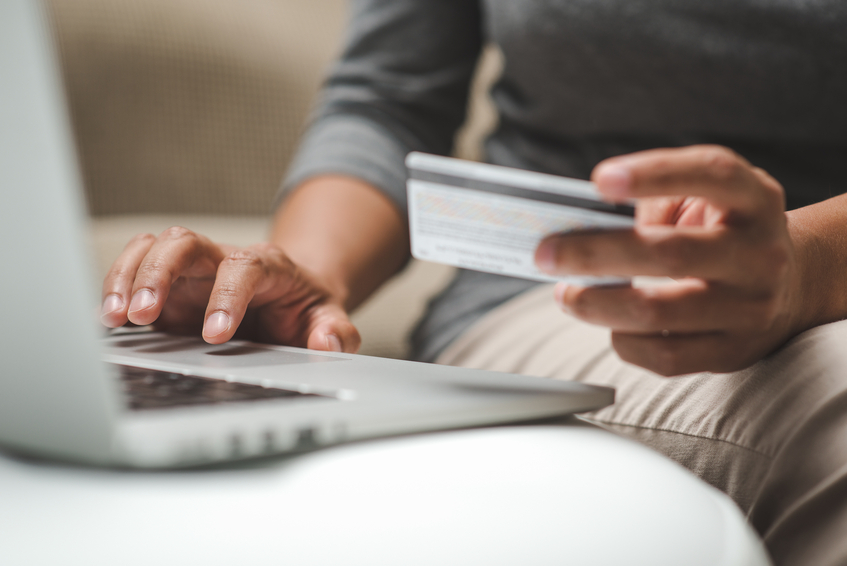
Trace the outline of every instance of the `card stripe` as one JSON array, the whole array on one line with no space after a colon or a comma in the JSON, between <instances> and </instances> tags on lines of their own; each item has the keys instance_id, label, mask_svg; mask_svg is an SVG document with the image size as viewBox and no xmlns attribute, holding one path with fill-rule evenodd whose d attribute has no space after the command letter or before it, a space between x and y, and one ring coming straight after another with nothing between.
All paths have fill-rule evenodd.
<instances>
[{"instance_id":1,"label":"card stripe","mask_svg":"<svg viewBox=\"0 0 847 566\"><path fill-rule=\"evenodd\" d=\"M512 185L496 183L489 181L457 176L410 168L409 173L411 178L424 181L482 191L497 194L517 197L536 201L587 209L627 217L635 217L635 209L632 205L611 203L599 200L593 200L575 196L563 194L559 192L549 192L523 188Z\"/></svg>"}]
</instances>

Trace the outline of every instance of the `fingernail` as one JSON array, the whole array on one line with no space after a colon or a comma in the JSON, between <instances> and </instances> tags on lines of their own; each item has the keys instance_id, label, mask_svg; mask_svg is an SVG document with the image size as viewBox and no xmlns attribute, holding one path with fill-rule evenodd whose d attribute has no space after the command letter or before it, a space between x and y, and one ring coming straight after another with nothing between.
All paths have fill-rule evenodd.
<instances>
[{"instance_id":1,"label":"fingernail","mask_svg":"<svg viewBox=\"0 0 847 566\"><path fill-rule=\"evenodd\" d=\"M535 252L535 262L539 269L546 273L553 274L557 271L556 258L556 247L554 242L550 240L543 240Z\"/></svg>"},{"instance_id":2,"label":"fingernail","mask_svg":"<svg viewBox=\"0 0 847 566\"><path fill-rule=\"evenodd\" d=\"M342 344L339 338L334 334L327 334L325 340L328 351L335 352L343 352Z\"/></svg>"},{"instance_id":3,"label":"fingernail","mask_svg":"<svg viewBox=\"0 0 847 566\"><path fill-rule=\"evenodd\" d=\"M627 198L631 196L632 175L629 168L619 163L610 163L599 166L595 176L596 183L600 192L607 196L615 198Z\"/></svg>"},{"instance_id":4,"label":"fingernail","mask_svg":"<svg viewBox=\"0 0 847 566\"><path fill-rule=\"evenodd\" d=\"M123 306L124 302L121 296L117 294L109 294L104 300L101 309L101 318L116 311L120 310Z\"/></svg>"},{"instance_id":5,"label":"fingernail","mask_svg":"<svg viewBox=\"0 0 847 566\"><path fill-rule=\"evenodd\" d=\"M227 314L220 312L216 312L208 317L204 326L203 334L208 337L215 337L227 331L230 327L231 321Z\"/></svg>"},{"instance_id":6,"label":"fingernail","mask_svg":"<svg viewBox=\"0 0 847 566\"><path fill-rule=\"evenodd\" d=\"M156 301L152 292L146 289L142 289L133 295L129 309L129 312L138 312L149 308L155 305Z\"/></svg>"}]
</instances>

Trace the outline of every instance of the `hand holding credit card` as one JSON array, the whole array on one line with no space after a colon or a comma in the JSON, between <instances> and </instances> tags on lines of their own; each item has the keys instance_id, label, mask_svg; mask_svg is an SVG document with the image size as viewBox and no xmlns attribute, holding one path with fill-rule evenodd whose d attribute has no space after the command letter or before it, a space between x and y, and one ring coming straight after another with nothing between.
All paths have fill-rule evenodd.
<instances>
[{"instance_id":1,"label":"hand holding credit card","mask_svg":"<svg viewBox=\"0 0 847 566\"><path fill-rule=\"evenodd\" d=\"M534 263L535 249L544 237L552 234L577 230L625 229L634 227L634 207L630 204L611 203L601 199L592 182L414 152L407 156L406 163L409 173L407 184L412 255L419 259L469 269L546 282L564 281L583 286L629 283L629 278L580 276L555 277L540 271Z\"/></svg>"}]
</instances>

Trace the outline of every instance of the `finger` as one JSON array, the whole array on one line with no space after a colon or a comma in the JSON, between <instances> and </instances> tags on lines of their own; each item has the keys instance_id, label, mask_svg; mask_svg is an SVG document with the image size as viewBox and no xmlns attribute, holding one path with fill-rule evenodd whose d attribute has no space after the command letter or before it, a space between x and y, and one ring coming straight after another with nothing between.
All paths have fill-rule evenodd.
<instances>
[{"instance_id":1,"label":"finger","mask_svg":"<svg viewBox=\"0 0 847 566\"><path fill-rule=\"evenodd\" d=\"M643 288L621 287L594 287L584 288L559 284L556 290L556 300L566 312L586 322L608 327L615 331L642 334L722 332L759 332L772 326L781 314L776 307L777 303L770 294L763 292L758 295L742 294L735 288L718 285L711 285L699 280L687 279L654 287Z\"/></svg>"},{"instance_id":2,"label":"finger","mask_svg":"<svg viewBox=\"0 0 847 566\"><path fill-rule=\"evenodd\" d=\"M690 197L659 197L651 198L647 197L639 200L636 207L636 225L675 225L681 211Z\"/></svg>"},{"instance_id":3,"label":"finger","mask_svg":"<svg viewBox=\"0 0 847 566\"><path fill-rule=\"evenodd\" d=\"M231 339L242 322L249 307L263 307L257 315L262 321L257 325L262 333L261 340L277 343L305 346L308 334L309 311L327 299L329 294L318 288L276 245L262 243L243 249L237 250L225 256L220 263L206 309L203 337L208 343L221 343Z\"/></svg>"},{"instance_id":4,"label":"finger","mask_svg":"<svg viewBox=\"0 0 847 566\"><path fill-rule=\"evenodd\" d=\"M127 315L130 321L136 324L145 325L153 323L159 316L166 301L172 285L180 276L195 277L213 277L217 266L223 257L221 249L205 237L181 227L173 227L162 232L150 248L138 267L132 287L132 294Z\"/></svg>"},{"instance_id":5,"label":"finger","mask_svg":"<svg viewBox=\"0 0 847 566\"><path fill-rule=\"evenodd\" d=\"M642 226L632 230L615 230L591 232L574 232L552 236L544 239L536 251L535 260L540 269L553 275L665 276L675 278L692 277L758 286L766 276L769 280L787 266L789 252L781 240L761 241L768 234L753 234L741 233L724 226L710 228L658 226Z\"/></svg>"},{"instance_id":6,"label":"finger","mask_svg":"<svg viewBox=\"0 0 847 566\"><path fill-rule=\"evenodd\" d=\"M132 238L112 265L104 280L102 291L101 322L106 326L113 328L120 327L127 323L127 312L130 302L132 287L138 269L143 259L153 245L156 239L152 234L139 234Z\"/></svg>"},{"instance_id":7,"label":"finger","mask_svg":"<svg viewBox=\"0 0 847 566\"><path fill-rule=\"evenodd\" d=\"M280 296L291 287L290 281L294 275L295 266L282 254L263 246L253 246L229 254L223 258L218 267L213 288L210 295L204 318L203 337L208 343L217 344L225 342L232 338L242 321L249 305L256 295L275 288ZM269 302L279 297L269 296L265 298Z\"/></svg>"},{"instance_id":8,"label":"finger","mask_svg":"<svg viewBox=\"0 0 847 566\"><path fill-rule=\"evenodd\" d=\"M754 363L767 353L756 349L744 350L738 348L738 338L730 334L719 333L671 335L666 336L632 334L612 332L612 346L624 361L643 367L664 376L677 376L704 371L723 373L740 370Z\"/></svg>"},{"instance_id":9,"label":"finger","mask_svg":"<svg viewBox=\"0 0 847 566\"><path fill-rule=\"evenodd\" d=\"M753 167L740 156L728 149L718 146L693 146L682 148L649 150L604 161L595 168L592 178L601 193L613 200L667 196L698 196L706 198L714 205L724 210L733 210L751 215L762 210L784 209L784 198L782 189L777 182L754 171Z\"/></svg>"},{"instance_id":10,"label":"finger","mask_svg":"<svg viewBox=\"0 0 847 566\"><path fill-rule=\"evenodd\" d=\"M307 347L311 349L338 352L355 353L359 350L361 343L361 338L358 331L349 319L348 315L340 306L333 304L326 304L317 308L313 314L308 335Z\"/></svg>"}]
</instances>

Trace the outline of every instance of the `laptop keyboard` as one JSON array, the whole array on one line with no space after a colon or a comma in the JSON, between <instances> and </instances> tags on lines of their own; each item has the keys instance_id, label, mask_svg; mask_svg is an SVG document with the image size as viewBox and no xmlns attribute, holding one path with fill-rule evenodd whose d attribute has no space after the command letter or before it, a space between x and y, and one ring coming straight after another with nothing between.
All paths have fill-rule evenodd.
<instances>
[{"instance_id":1,"label":"laptop keyboard","mask_svg":"<svg viewBox=\"0 0 847 566\"><path fill-rule=\"evenodd\" d=\"M274 387L269 387L198 376L192 376L163 371L116 364L118 368L127 407L131 410L147 410L176 407L209 405L233 402L244 402L264 400L296 399L311 398L333 399L332 397L311 393L306 393Z\"/></svg>"}]
</instances>

